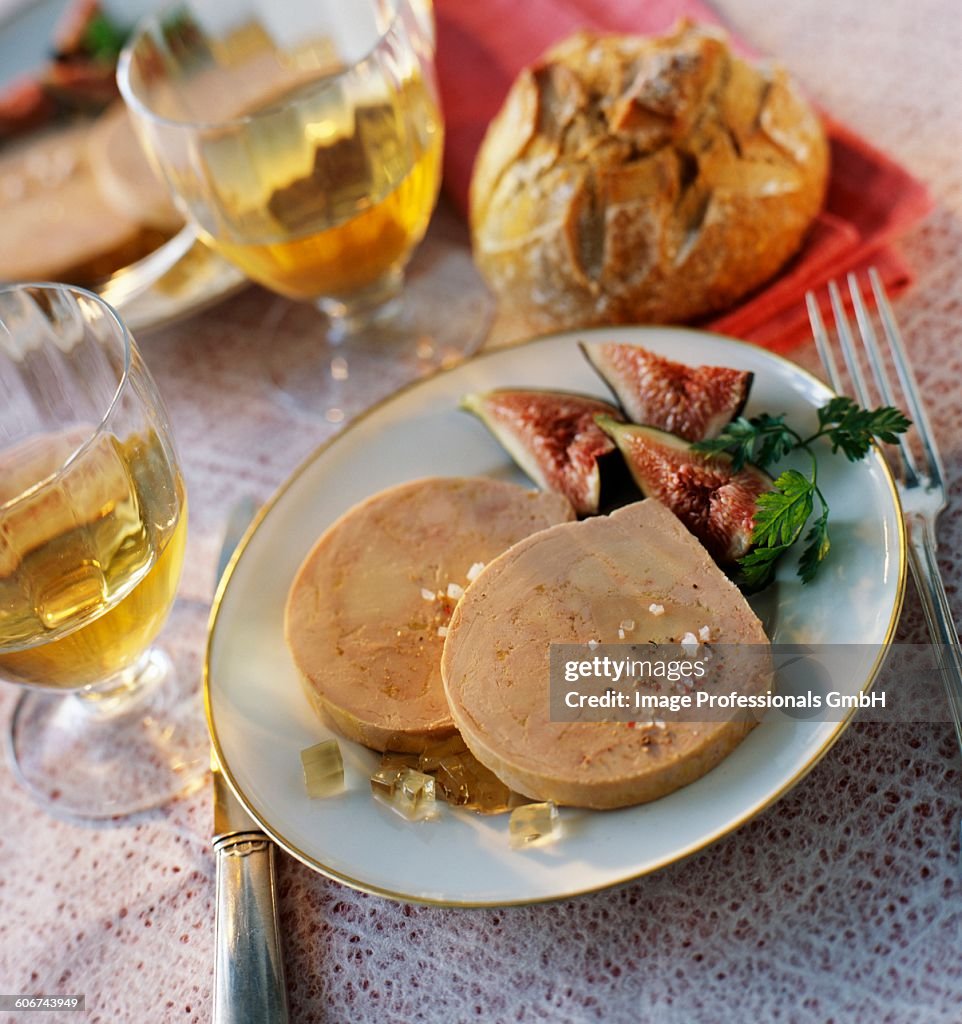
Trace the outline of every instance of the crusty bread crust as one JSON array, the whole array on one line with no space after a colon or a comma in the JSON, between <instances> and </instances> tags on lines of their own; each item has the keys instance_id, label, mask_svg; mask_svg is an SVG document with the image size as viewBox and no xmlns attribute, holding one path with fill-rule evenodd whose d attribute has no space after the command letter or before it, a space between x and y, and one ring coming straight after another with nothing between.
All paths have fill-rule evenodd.
<instances>
[{"instance_id":1,"label":"crusty bread crust","mask_svg":"<svg viewBox=\"0 0 962 1024\"><path fill-rule=\"evenodd\" d=\"M685 22L661 39L579 33L548 51L538 63L521 73L488 131L476 161L471 188L471 227L475 261L493 291L535 331L606 323L685 321L726 307L770 278L798 249L825 198L829 161L827 138L818 117L781 68L753 66L732 53L722 33Z\"/></svg>"}]
</instances>

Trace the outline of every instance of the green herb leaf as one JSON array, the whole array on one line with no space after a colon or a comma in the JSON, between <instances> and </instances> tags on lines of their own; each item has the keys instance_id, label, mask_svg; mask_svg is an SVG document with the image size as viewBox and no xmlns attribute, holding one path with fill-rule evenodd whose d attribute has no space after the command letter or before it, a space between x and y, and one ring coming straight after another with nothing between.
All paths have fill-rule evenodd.
<instances>
[{"instance_id":1,"label":"green herb leaf","mask_svg":"<svg viewBox=\"0 0 962 1024\"><path fill-rule=\"evenodd\" d=\"M112 63L116 61L129 33L104 13L98 12L91 18L84 31L83 44L87 52L96 60L106 63Z\"/></svg>"},{"instance_id":2,"label":"green herb leaf","mask_svg":"<svg viewBox=\"0 0 962 1024\"><path fill-rule=\"evenodd\" d=\"M718 437L693 444L693 449L708 455L726 453L731 456L733 468L738 471L747 463L753 463L763 468L783 457L797 446L799 439L797 434L784 424L784 416L775 417L768 414L762 414L751 419L740 417L732 421Z\"/></svg>"},{"instance_id":3,"label":"green herb leaf","mask_svg":"<svg viewBox=\"0 0 962 1024\"><path fill-rule=\"evenodd\" d=\"M693 444L691 449L710 456L725 454L730 455L733 469L738 472L746 462L751 462L758 433L757 428L743 416L731 421L718 437Z\"/></svg>"},{"instance_id":4,"label":"green herb leaf","mask_svg":"<svg viewBox=\"0 0 962 1024\"><path fill-rule=\"evenodd\" d=\"M779 547L791 545L799 536L813 510L816 490L814 482L796 470L787 470L776 479L773 490L760 494L757 501L752 540L755 545L766 547Z\"/></svg>"},{"instance_id":5,"label":"green herb leaf","mask_svg":"<svg viewBox=\"0 0 962 1024\"><path fill-rule=\"evenodd\" d=\"M778 559L789 550L791 545L781 545L774 547L756 547L738 561L740 573L739 583L751 590L759 590L771 582Z\"/></svg>"},{"instance_id":6,"label":"green herb leaf","mask_svg":"<svg viewBox=\"0 0 962 1024\"><path fill-rule=\"evenodd\" d=\"M828 425L841 422L845 415L860 408L853 399L843 396L835 396L827 404L819 409L817 413L820 429L824 429Z\"/></svg>"},{"instance_id":7,"label":"green herb leaf","mask_svg":"<svg viewBox=\"0 0 962 1024\"><path fill-rule=\"evenodd\" d=\"M808 583L813 580L821 563L827 556L831 547L828 529L828 521L829 509L825 505L821 515L806 535L805 540L807 545L800 556L798 568L798 574L804 583Z\"/></svg>"},{"instance_id":8,"label":"green herb leaf","mask_svg":"<svg viewBox=\"0 0 962 1024\"><path fill-rule=\"evenodd\" d=\"M762 414L751 421L759 432L760 438L760 445L755 458L751 460L761 467L766 468L771 464L778 461L797 447L798 435L784 424L784 416L773 417L766 414Z\"/></svg>"},{"instance_id":9,"label":"green herb leaf","mask_svg":"<svg viewBox=\"0 0 962 1024\"><path fill-rule=\"evenodd\" d=\"M879 407L873 410L864 409L848 398L836 397L818 412L820 429L818 434L824 434L831 443L833 452L841 450L850 461L859 461L870 450L873 440L880 440L889 443L897 443L897 434L904 433L911 425L911 421L899 410L890 406Z\"/></svg>"},{"instance_id":10,"label":"green herb leaf","mask_svg":"<svg viewBox=\"0 0 962 1024\"><path fill-rule=\"evenodd\" d=\"M900 410L890 406L864 410L852 398L837 396L817 411L818 430L808 438L803 438L784 422L784 415L776 416L764 413L750 419L740 417L732 421L717 438L693 444L692 449L710 457L728 456L734 470L738 471L748 462L765 469L795 450L807 451L814 461L811 478L795 470L786 470L775 481L772 490L761 494L757 499L752 540L754 548L739 560L743 585L757 590L771 581L778 559L800 539L813 512L816 496L822 511L804 538L806 545L799 558L798 574L805 583L811 582L831 548L828 529L829 507L817 485L812 443L823 436L829 440L833 453L840 451L851 461L858 461L868 453L874 440L895 444L912 423Z\"/></svg>"}]
</instances>

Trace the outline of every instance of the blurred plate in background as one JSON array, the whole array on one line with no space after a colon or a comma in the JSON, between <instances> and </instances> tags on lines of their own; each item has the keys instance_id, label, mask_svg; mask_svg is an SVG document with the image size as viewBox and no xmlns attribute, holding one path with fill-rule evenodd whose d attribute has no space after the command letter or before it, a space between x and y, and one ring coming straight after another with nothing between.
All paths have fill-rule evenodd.
<instances>
[{"instance_id":1,"label":"blurred plate in background","mask_svg":"<svg viewBox=\"0 0 962 1024\"><path fill-rule=\"evenodd\" d=\"M118 97L103 113L87 112L103 108L101 80L90 81L69 62L50 74L56 39L61 38L64 19L85 26L91 6L77 0L0 0L0 280L58 279L95 288L122 313L133 329L143 332L196 313L245 285L244 276L200 243L178 233L183 222L145 160ZM111 25L125 30L154 5L143 0L122 4L115 0L100 5ZM45 93L56 99L38 101Z\"/></svg>"}]
</instances>

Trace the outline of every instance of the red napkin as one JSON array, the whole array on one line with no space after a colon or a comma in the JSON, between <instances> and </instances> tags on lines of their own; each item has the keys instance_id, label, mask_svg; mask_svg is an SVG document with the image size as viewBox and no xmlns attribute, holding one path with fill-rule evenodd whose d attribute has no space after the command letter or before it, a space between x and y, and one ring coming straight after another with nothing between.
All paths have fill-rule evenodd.
<instances>
[{"instance_id":1,"label":"red napkin","mask_svg":"<svg viewBox=\"0 0 962 1024\"><path fill-rule=\"evenodd\" d=\"M647 34L665 31L681 16L719 25L718 16L698 0L514 0L435 0L438 35L437 66L447 126L445 186L461 210L466 211L471 169L484 132L518 72L553 43L582 28ZM802 250L775 279L732 310L702 325L782 351L810 336L804 301L805 291L815 288L821 296L828 280L875 265L891 297L904 290L913 279L909 268L889 244L895 236L925 215L932 205L926 188L900 166L828 115L824 115L831 142L832 169L826 205ZM743 42L732 40L737 49L750 54Z\"/></svg>"}]
</instances>

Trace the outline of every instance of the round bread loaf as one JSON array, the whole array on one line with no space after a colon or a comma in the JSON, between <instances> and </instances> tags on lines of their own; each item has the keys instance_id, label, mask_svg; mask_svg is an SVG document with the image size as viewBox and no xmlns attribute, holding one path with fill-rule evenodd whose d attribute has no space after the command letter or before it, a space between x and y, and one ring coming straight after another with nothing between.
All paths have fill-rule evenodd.
<instances>
[{"instance_id":1,"label":"round bread loaf","mask_svg":"<svg viewBox=\"0 0 962 1024\"><path fill-rule=\"evenodd\" d=\"M440 658L448 620L474 564L489 562L515 542L539 530L574 518L570 504L562 497L487 478L426 478L383 490L350 509L324 532L300 568L288 596L285 626L287 640L314 709L344 735L374 749L416 752L455 731L441 683Z\"/></svg>"},{"instance_id":2,"label":"round bread loaf","mask_svg":"<svg viewBox=\"0 0 962 1024\"><path fill-rule=\"evenodd\" d=\"M487 132L475 165L470 196L473 251L478 268L501 301L534 331L609 323L685 321L726 307L771 277L798 249L823 202L828 176L828 145L820 119L781 69L754 66L733 54L721 33L682 22L669 36L656 38L578 34L550 50L537 64L521 73Z\"/></svg>"},{"instance_id":3,"label":"round bread loaf","mask_svg":"<svg viewBox=\"0 0 962 1024\"><path fill-rule=\"evenodd\" d=\"M628 712L644 722L567 720L564 713L552 713L549 673L550 644L624 643L617 649L627 657L643 658L652 644L684 644L686 634L712 640L709 685L717 693L755 695L769 691L771 683L770 650L762 625L734 584L717 568L705 550L668 509L648 499L603 516L552 527L517 543L484 569L456 607L444 646L442 665L443 682L455 724L472 753L511 788L534 799L600 809L614 808L654 800L703 776L734 749L756 722L744 710L702 721L653 719L651 711Z\"/></svg>"}]
</instances>

